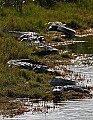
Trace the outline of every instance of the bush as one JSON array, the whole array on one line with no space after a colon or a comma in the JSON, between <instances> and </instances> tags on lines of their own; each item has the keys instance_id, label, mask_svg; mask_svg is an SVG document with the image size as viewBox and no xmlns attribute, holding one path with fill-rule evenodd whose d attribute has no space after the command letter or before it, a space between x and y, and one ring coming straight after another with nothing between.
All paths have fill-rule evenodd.
<instances>
[{"instance_id":1,"label":"bush","mask_svg":"<svg viewBox=\"0 0 93 120\"><path fill-rule=\"evenodd\" d=\"M70 57L69 53L65 53L61 55L63 56L61 57L66 58L70 58Z\"/></svg>"},{"instance_id":2,"label":"bush","mask_svg":"<svg viewBox=\"0 0 93 120\"><path fill-rule=\"evenodd\" d=\"M81 28L81 24L80 26L79 23L73 20L69 23L67 23L67 26L75 29L80 29Z\"/></svg>"}]
</instances>

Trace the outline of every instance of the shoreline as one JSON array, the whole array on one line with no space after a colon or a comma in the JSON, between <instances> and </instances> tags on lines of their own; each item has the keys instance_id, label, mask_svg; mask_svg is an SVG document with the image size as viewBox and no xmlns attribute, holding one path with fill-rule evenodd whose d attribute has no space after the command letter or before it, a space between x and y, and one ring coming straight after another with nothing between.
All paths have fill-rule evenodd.
<instances>
[{"instance_id":1,"label":"shoreline","mask_svg":"<svg viewBox=\"0 0 93 120\"><path fill-rule=\"evenodd\" d=\"M21 115L27 112L32 112L32 114L37 112L38 114L39 112L43 113L44 109L47 113L48 109L55 108L56 106L47 105L46 102L51 101L53 102L54 100L54 103L60 103L62 101L76 100L80 99L80 100L88 98L89 99L91 99L93 96L93 94L82 93L78 92L65 92L63 93L59 94L61 95L54 96L52 93L51 99L48 95L46 99L45 98L43 99L37 99L23 98L19 98L13 99L9 98L10 100L6 102L3 101L2 105L6 108L1 110L0 111L0 115L2 115L4 117L14 117L18 115ZM36 103L37 103L37 105L33 105ZM41 102L41 106L40 104Z\"/></svg>"},{"instance_id":2,"label":"shoreline","mask_svg":"<svg viewBox=\"0 0 93 120\"><path fill-rule=\"evenodd\" d=\"M17 98L12 100L10 97L8 101L6 98L7 102L2 101L1 103L3 108L3 109L0 110L0 115L3 115L5 117L15 117L13 116L24 114L26 112L28 112L32 110L33 109L29 109L29 105L31 108L31 104L29 103L33 102L33 105L35 101L50 101L57 100L56 97L56 96L55 96L52 94L48 94L45 98L41 99L37 100L39 99L32 99L32 100L31 102L29 98L22 98L20 99L19 97L19 101ZM92 94L81 93L75 92L65 92L63 93L59 96L57 96L59 99L58 100L66 101L68 100L77 99L81 99L92 98L93 96ZM62 42L63 45L74 44L72 40L72 43L71 40L66 41ZM60 62L63 62L63 64L67 62L68 63L70 62L71 63L70 59L69 58L65 61L64 59L64 63L63 61ZM53 45L52 41L51 43L46 43L52 46L54 46L56 45ZM73 54L72 57L76 57L76 56L78 57L79 55L76 55L72 53ZM91 90L93 90L93 86L89 86ZM61 42L53 42L56 43L57 43L58 46ZM37 110L36 108L34 108L34 112L36 112ZM40 107L38 110L39 111L43 111L42 110ZM49 105L48 108L46 106L46 109L48 109L51 107ZM26 101L26 103L29 102L27 103L29 104L24 104L24 101ZM59 54L61 54L65 51L60 51L63 52ZM68 72L67 70L64 72ZM47 59L46 60L47 62Z\"/></svg>"}]
</instances>

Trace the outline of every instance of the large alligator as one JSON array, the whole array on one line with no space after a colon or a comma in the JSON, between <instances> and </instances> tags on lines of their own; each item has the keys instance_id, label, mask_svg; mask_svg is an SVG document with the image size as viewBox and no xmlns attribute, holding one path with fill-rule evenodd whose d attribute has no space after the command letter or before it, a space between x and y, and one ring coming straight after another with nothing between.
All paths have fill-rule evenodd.
<instances>
[{"instance_id":1,"label":"large alligator","mask_svg":"<svg viewBox=\"0 0 93 120\"><path fill-rule=\"evenodd\" d=\"M90 92L87 88L87 87L79 85L76 81L63 79L61 78L54 78L48 82L50 83L50 84L54 86L55 86L53 90L53 92L59 93L60 92L73 92L71 91L76 92L86 93L90 93Z\"/></svg>"},{"instance_id":2,"label":"large alligator","mask_svg":"<svg viewBox=\"0 0 93 120\"><path fill-rule=\"evenodd\" d=\"M62 32L66 35L70 37L74 37L76 35L76 31L70 28L65 26L66 25L60 22L50 22L47 24L50 24L49 30L54 31Z\"/></svg>"}]
</instances>

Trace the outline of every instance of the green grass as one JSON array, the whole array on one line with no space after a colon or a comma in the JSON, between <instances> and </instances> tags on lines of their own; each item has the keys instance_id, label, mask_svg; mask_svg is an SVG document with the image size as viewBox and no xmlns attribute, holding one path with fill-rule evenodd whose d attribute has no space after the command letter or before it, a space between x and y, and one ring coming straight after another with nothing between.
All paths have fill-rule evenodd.
<instances>
[{"instance_id":1,"label":"green grass","mask_svg":"<svg viewBox=\"0 0 93 120\"><path fill-rule=\"evenodd\" d=\"M12 34L8 33L7 31L12 30L29 31L33 31L37 32L42 35L48 32L48 25L44 25L48 22L51 21L59 21L67 24L75 29L83 29L91 27L93 27L93 9L89 3L88 3L81 5L73 3L64 3L66 2L60 3L62 2L58 3L55 7L48 9L45 8L38 5L37 6L32 3L28 2L30 3L23 6L23 12L21 13L17 12L13 7L6 7L0 8L0 97L4 96L11 97L23 97L27 96L34 97L44 97L45 94L46 96L46 91L50 91L50 86L47 81L53 77L53 75L40 73L37 74L35 71L30 71L22 69L17 68L17 67L12 68L8 68L7 61L11 59L22 58L27 58L39 61L40 62L44 62L44 58L36 55L34 55L32 57L31 53L35 52L38 50L34 47L28 47L24 45L25 44L16 40L19 36ZM54 59L59 58L57 59L61 59L63 58L59 55L50 55L51 60ZM66 53L63 57L69 57L70 56ZM51 40L51 38L47 39L49 37L46 37L47 41ZM3 31L5 31L7 32L3 32Z\"/></svg>"}]
</instances>

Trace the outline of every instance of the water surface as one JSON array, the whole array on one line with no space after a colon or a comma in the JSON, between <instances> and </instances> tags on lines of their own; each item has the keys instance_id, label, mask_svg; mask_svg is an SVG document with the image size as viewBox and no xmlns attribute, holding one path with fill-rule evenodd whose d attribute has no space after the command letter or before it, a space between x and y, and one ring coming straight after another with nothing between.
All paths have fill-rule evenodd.
<instances>
[{"instance_id":1,"label":"water surface","mask_svg":"<svg viewBox=\"0 0 93 120\"><path fill-rule=\"evenodd\" d=\"M51 102L46 103L52 106L48 111L38 112L33 112L32 114L32 111L25 113L23 115L12 117L14 118L4 118L1 116L0 115L0 120L30 120L93 120L93 98L89 99L77 100L66 101L62 101L58 104L55 105L55 103ZM91 54L93 54L93 37L88 37L84 38L79 38L75 40L85 41L87 42L83 42L77 43L77 42L73 45L69 45L64 48L64 49L69 50L76 53ZM85 76L86 79L83 82L84 85L90 85L88 86L92 85L93 87L93 66L88 66L82 67L74 66L70 65L72 66L66 66L68 67L75 72L81 73L81 74ZM63 48L61 45L59 48Z\"/></svg>"},{"instance_id":2,"label":"water surface","mask_svg":"<svg viewBox=\"0 0 93 120\"><path fill-rule=\"evenodd\" d=\"M24 115L17 116L13 118L4 118L4 120L93 120L93 99L84 99L82 100L76 100L61 102L60 105L57 105L57 108L49 110L48 113L36 113L32 114L32 112L24 113ZM0 120L3 120L2 117Z\"/></svg>"}]
</instances>

